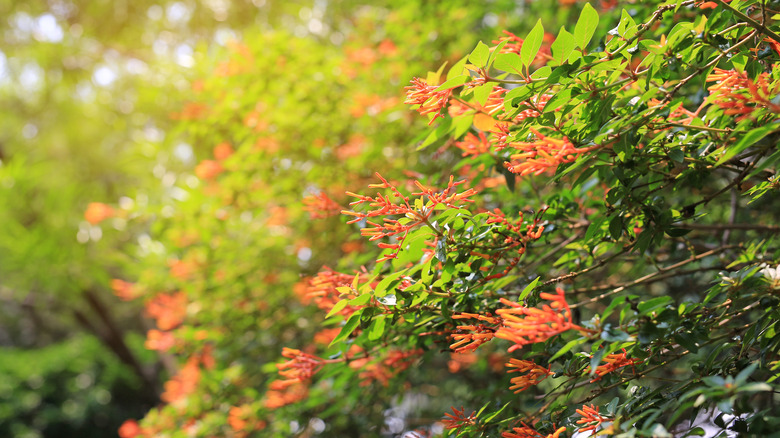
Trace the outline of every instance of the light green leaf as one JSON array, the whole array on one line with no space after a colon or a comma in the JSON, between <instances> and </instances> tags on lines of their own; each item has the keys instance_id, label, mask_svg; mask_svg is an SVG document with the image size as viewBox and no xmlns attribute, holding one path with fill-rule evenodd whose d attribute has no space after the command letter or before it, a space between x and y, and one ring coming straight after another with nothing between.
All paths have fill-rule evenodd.
<instances>
[{"instance_id":1,"label":"light green leaf","mask_svg":"<svg viewBox=\"0 0 780 438\"><path fill-rule=\"evenodd\" d=\"M574 35L574 39L578 47L585 51L592 37L599 23L599 16L597 11L588 3L586 3L582 10L579 18L575 26Z\"/></svg>"},{"instance_id":2,"label":"light green leaf","mask_svg":"<svg viewBox=\"0 0 780 438\"><path fill-rule=\"evenodd\" d=\"M490 52L488 46L480 41L472 52L469 56L469 62L474 65L481 68L485 67L487 63Z\"/></svg>"},{"instance_id":3,"label":"light green leaf","mask_svg":"<svg viewBox=\"0 0 780 438\"><path fill-rule=\"evenodd\" d=\"M720 156L716 164L716 167L725 163L749 147L752 146L774 131L778 128L777 124L772 124L763 126L750 131L744 135L732 146L727 146L724 154Z\"/></svg>"},{"instance_id":4,"label":"light green leaf","mask_svg":"<svg viewBox=\"0 0 780 438\"><path fill-rule=\"evenodd\" d=\"M526 37L522 43L520 56L522 64L527 67L531 64L539 50L543 41L544 31L541 21L541 19L539 19L536 24Z\"/></svg>"},{"instance_id":5,"label":"light green leaf","mask_svg":"<svg viewBox=\"0 0 780 438\"><path fill-rule=\"evenodd\" d=\"M553 60L560 65L564 64L575 47L576 43L574 37L564 28L562 26L556 39L551 46Z\"/></svg>"}]
</instances>

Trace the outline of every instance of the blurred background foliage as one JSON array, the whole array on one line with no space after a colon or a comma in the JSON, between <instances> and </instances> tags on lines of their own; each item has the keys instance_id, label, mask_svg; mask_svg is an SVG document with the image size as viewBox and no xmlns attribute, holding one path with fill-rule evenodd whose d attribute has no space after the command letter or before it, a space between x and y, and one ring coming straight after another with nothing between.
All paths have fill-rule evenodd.
<instances>
[{"instance_id":1,"label":"blurred background foliage","mask_svg":"<svg viewBox=\"0 0 780 438\"><path fill-rule=\"evenodd\" d=\"M187 361L198 357L204 370L197 390L184 395L201 403L168 404L151 414L146 423L173 430L198 424L200 433L221 433L232 406L257 404L282 347L294 338L314 336L313 312L294 296L295 285L325 265L367 263L372 256L361 253L363 243L348 240L341 218L312 222L300 199L326 191L336 202L346 204L345 190L365 185L376 170L392 177L415 176L419 170L431 176L457 162L457 154L433 150L413 151L425 121L402 107L403 88L413 76L460 58L478 42L495 40L505 28L521 33L541 16L550 30L578 15L572 1L561 5L508 1L264 1L0 1L0 112L0 334L2 378L0 385L0 432L5 436L112 436L125 418L140 418L163 398L174 399L170 383ZM337 398L324 392L291 409L302 418L336 417L330 431L359 430L381 423L389 407L381 386ZM154 326L148 306L161 293L185 292L186 314L173 329L175 345L157 353L144 349L144 339ZM111 279L132 281L134 302L125 303L111 293ZM111 205L106 221L83 215L92 201ZM317 422L308 425L281 423L272 428L281 434L319 429ZM230 157L214 157L217 145L228 145ZM413 401L395 400L395 409L408 409ZM430 411L443 412L448 396ZM323 399L338 401L322 413ZM458 390L444 383L440 391Z\"/></svg>"}]
</instances>

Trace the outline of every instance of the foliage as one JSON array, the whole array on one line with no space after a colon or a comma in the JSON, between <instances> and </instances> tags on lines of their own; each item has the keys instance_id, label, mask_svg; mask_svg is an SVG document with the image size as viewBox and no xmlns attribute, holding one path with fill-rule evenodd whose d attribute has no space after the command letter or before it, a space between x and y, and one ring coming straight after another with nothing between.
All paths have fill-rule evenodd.
<instances>
[{"instance_id":1,"label":"foliage","mask_svg":"<svg viewBox=\"0 0 780 438\"><path fill-rule=\"evenodd\" d=\"M113 282L118 296L143 301L157 328L148 332L147 345L167 358L171 373L160 406L138 423L126 422L121 436L235 436L346 435L357 430L360 435L556 437L595 433L628 436L681 436L732 431L763 435L777 428L778 277L776 177L780 40L777 2L683 0L664 2L601 2L598 7L566 1L556 13L530 2L514 32L492 35L466 55L405 86L406 102L422 116L398 110L399 92L422 55L441 49L404 24L415 9L366 8L354 18L355 27L374 30L367 39L346 39L342 49L279 32L237 41L211 75L193 83L193 100L173 115L201 160L192 175L173 175L167 192L149 205L109 210L150 228L150 237L138 247L133 283ZM478 11L453 6L435 17L436 29L450 41L463 36Z\"/></svg>"},{"instance_id":2,"label":"foliage","mask_svg":"<svg viewBox=\"0 0 780 438\"><path fill-rule=\"evenodd\" d=\"M26 350L3 348L0 358L0 432L3 436L26 437L53 436L73 436L94 437L105 436L105 430L118 427L129 413L142 414L137 398L143 392L139 390L142 382L124 370L121 362L102 347L96 339L91 337L74 337L62 343L35 350Z\"/></svg>"}]
</instances>

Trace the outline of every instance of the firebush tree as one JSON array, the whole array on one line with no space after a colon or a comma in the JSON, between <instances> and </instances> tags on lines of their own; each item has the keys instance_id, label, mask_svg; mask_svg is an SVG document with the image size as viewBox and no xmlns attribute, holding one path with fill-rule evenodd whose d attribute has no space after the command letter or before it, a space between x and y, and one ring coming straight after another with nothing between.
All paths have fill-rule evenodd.
<instances>
[{"instance_id":1,"label":"firebush tree","mask_svg":"<svg viewBox=\"0 0 780 438\"><path fill-rule=\"evenodd\" d=\"M624 436L676 436L771 432L777 429L780 274L776 233L780 115L780 25L780 1L677 0L664 2L602 2L595 6L561 1L561 26L553 30L540 18L525 33L512 28L480 43L467 55L405 85L403 101L426 120L427 129L398 110L392 91L370 89L383 74L398 77L415 46L387 38L350 48L339 58L312 51L292 69L284 70L288 52L309 50L304 40L289 40L283 53L253 52L235 43L232 57L218 68L219 79L195 84L204 97L179 114L194 139L238 117L243 131L220 132L225 138L197 167L187 189L173 187L174 198L141 250L157 256L157 268L139 268L136 283L114 280L115 291L124 298L142 298L157 327L148 332L147 347L164 352L171 370L161 405L140 422L128 421L119 432L123 437L138 436L439 436L561 437L606 434ZM274 74L256 78L240 103L223 97L232 87L245 86L254 64L289 72L283 83ZM414 159L403 161L391 147L411 129L420 130ZM311 93L321 96L321 107L306 115L295 111L294 101ZM318 113L353 113L338 124L318 125ZM131 209L120 213L142 220L152 213ZM337 95L357 82L364 94ZM356 123L365 136L341 137ZM303 142L315 145L304 153L289 146ZM335 165L318 171L317 160L331 160ZM312 261L330 263L311 273ZM162 241L176 245L176 251L162 250ZM387 144L368 148L375 137Z\"/></svg>"}]
</instances>

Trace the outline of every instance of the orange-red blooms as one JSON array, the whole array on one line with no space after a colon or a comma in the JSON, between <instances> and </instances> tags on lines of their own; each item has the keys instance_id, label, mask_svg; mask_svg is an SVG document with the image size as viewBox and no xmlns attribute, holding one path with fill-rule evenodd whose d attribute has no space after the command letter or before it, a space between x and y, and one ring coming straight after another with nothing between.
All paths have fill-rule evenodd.
<instances>
[{"instance_id":1,"label":"orange-red blooms","mask_svg":"<svg viewBox=\"0 0 780 438\"><path fill-rule=\"evenodd\" d=\"M173 294L158 294L146 303L146 311L148 315L156 320L158 328L162 330L170 330L176 327L182 323L186 314L186 308L187 300L184 292L177 292Z\"/></svg>"},{"instance_id":2,"label":"orange-red blooms","mask_svg":"<svg viewBox=\"0 0 780 438\"><path fill-rule=\"evenodd\" d=\"M263 430L266 426L266 422L255 418L253 410L250 405L243 405L241 406L234 406L229 409L227 421L228 424L235 433L236 431L235 437L243 437L247 435L247 432L254 430Z\"/></svg>"},{"instance_id":3,"label":"orange-red blooms","mask_svg":"<svg viewBox=\"0 0 780 438\"><path fill-rule=\"evenodd\" d=\"M308 395L308 389L306 385L298 383L298 384L291 385L280 390L272 389L266 392L264 402L264 406L269 409L276 409L305 399Z\"/></svg>"},{"instance_id":4,"label":"orange-red blooms","mask_svg":"<svg viewBox=\"0 0 780 438\"><path fill-rule=\"evenodd\" d=\"M214 158L218 161L222 161L226 159L231 156L234 152L233 148L231 147L230 143L226 142L222 142L215 146L213 152Z\"/></svg>"},{"instance_id":5,"label":"orange-red blooms","mask_svg":"<svg viewBox=\"0 0 780 438\"><path fill-rule=\"evenodd\" d=\"M313 300L315 305L328 313L337 303L343 299L349 299L356 298L356 294L342 294L336 289L340 287L350 287L354 279L354 275L345 274L334 271L326 266L314 277L309 280L308 284L305 288L301 287L304 301ZM347 318L354 312L366 306L357 306L347 305L338 313ZM367 274L361 273L359 281L368 281Z\"/></svg>"},{"instance_id":6,"label":"orange-red blooms","mask_svg":"<svg viewBox=\"0 0 780 438\"><path fill-rule=\"evenodd\" d=\"M324 192L320 192L320 193L303 198L304 210L308 211L311 219L321 219L335 215L339 215L343 207L334 201Z\"/></svg>"},{"instance_id":7,"label":"orange-red blooms","mask_svg":"<svg viewBox=\"0 0 780 438\"><path fill-rule=\"evenodd\" d=\"M139 293L136 288L134 283L132 283L119 279L112 279L110 283L111 288L114 294L119 298L124 301L129 301L134 299L138 297Z\"/></svg>"},{"instance_id":8,"label":"orange-red blooms","mask_svg":"<svg viewBox=\"0 0 780 438\"><path fill-rule=\"evenodd\" d=\"M86 211L85 209L84 217L86 221L93 225L95 225L107 219L111 218L115 216L115 212L114 208L108 205L103 203L94 202L88 204Z\"/></svg>"},{"instance_id":9,"label":"orange-red blooms","mask_svg":"<svg viewBox=\"0 0 780 438\"><path fill-rule=\"evenodd\" d=\"M476 416L474 411L466 417L465 410L462 406L460 410L454 407L451 407L453 414L445 413L446 418L442 420L446 430L447 429L460 429L466 426L474 425L476 422Z\"/></svg>"},{"instance_id":10,"label":"orange-red blooms","mask_svg":"<svg viewBox=\"0 0 780 438\"><path fill-rule=\"evenodd\" d=\"M507 145L523 152L510 155L512 161L503 163L510 172L522 175L527 175L531 174L538 175L548 171L553 173L560 164L573 162L580 156L585 153L599 149L601 145L582 148L575 148L568 138L558 139L548 137L531 128L530 130L536 135L537 140L533 142L512 142Z\"/></svg>"},{"instance_id":11,"label":"orange-red blooms","mask_svg":"<svg viewBox=\"0 0 780 438\"><path fill-rule=\"evenodd\" d=\"M544 435L522 422L522 427L514 427L511 431L507 431L502 433L502 438L559 438L561 433L565 431L566 427L559 428L554 432L548 435Z\"/></svg>"},{"instance_id":12,"label":"orange-red blooms","mask_svg":"<svg viewBox=\"0 0 780 438\"><path fill-rule=\"evenodd\" d=\"M636 358L628 359L624 349L623 353L616 353L608 355L602 359L606 364L598 366L595 372L597 376L590 382L594 382L600 380L605 375L625 366L633 365L641 363L643 360Z\"/></svg>"},{"instance_id":13,"label":"orange-red blooms","mask_svg":"<svg viewBox=\"0 0 780 438\"><path fill-rule=\"evenodd\" d=\"M411 80L412 85L405 87L406 93L406 97L405 104L418 105L417 111L422 115L431 113L435 113L434 117L430 120L429 125L433 123L438 117L443 117L442 111L449 99L452 93L452 88L437 91L438 85L430 85L424 80L420 78L415 78Z\"/></svg>"},{"instance_id":14,"label":"orange-red blooms","mask_svg":"<svg viewBox=\"0 0 780 438\"><path fill-rule=\"evenodd\" d=\"M491 325L479 324L459 325L455 330L462 331L467 331L467 333L454 333L449 336L455 341L448 347L456 353L469 353L474 351L481 345L493 339L498 326L502 323L502 319L498 317L467 313L461 313L453 316L453 319L477 319L486 322Z\"/></svg>"},{"instance_id":15,"label":"orange-red blooms","mask_svg":"<svg viewBox=\"0 0 780 438\"><path fill-rule=\"evenodd\" d=\"M161 396L162 400L167 403L173 403L181 400L193 393L196 389L201 376L201 371L198 364L199 360L198 356L192 356L175 376L164 384L165 390Z\"/></svg>"},{"instance_id":16,"label":"orange-red blooms","mask_svg":"<svg viewBox=\"0 0 780 438\"><path fill-rule=\"evenodd\" d=\"M381 258L377 262L395 258L410 230L419 225L427 223L436 206L441 204L449 208L457 208L464 203L473 202L469 198L477 193L474 189L469 189L457 194L455 187L464 184L465 180L455 182L454 177L450 176L447 188L440 191L435 189L425 187L418 181L413 182L420 191L411 194L418 197L423 204L419 210L411 202L410 197L404 195L393 185L380 175L376 173L382 184L370 184L368 188L376 188L391 189L392 197L399 199L397 205L391 197L377 193L376 198L348 192L347 195L357 198L350 206L365 204L371 209L365 213L345 210L341 213L355 217L346 223L350 224L365 220L370 227L361 229L361 235L369 237L371 242L387 237L394 237L398 243L377 243L380 248L395 250ZM404 216L412 221L403 224L397 220L385 217L382 224L377 223L366 219L381 216L393 216L396 215Z\"/></svg>"},{"instance_id":17,"label":"orange-red blooms","mask_svg":"<svg viewBox=\"0 0 780 438\"><path fill-rule=\"evenodd\" d=\"M142 434L142 431L136 420L131 419L125 421L118 430L118 434L120 438L134 438Z\"/></svg>"},{"instance_id":18,"label":"orange-red blooms","mask_svg":"<svg viewBox=\"0 0 780 438\"><path fill-rule=\"evenodd\" d=\"M575 423L585 426L578 429L578 433L584 433L590 431L595 431L604 421L610 421L610 419L599 414L599 408L592 404L589 406L583 404L582 409L577 409L576 412L583 417Z\"/></svg>"},{"instance_id":19,"label":"orange-red blooms","mask_svg":"<svg viewBox=\"0 0 780 438\"><path fill-rule=\"evenodd\" d=\"M203 160L197 165L195 169L195 173L197 177L203 180L210 180L215 178L225 170L220 163L216 161L212 160Z\"/></svg>"},{"instance_id":20,"label":"orange-red blooms","mask_svg":"<svg viewBox=\"0 0 780 438\"><path fill-rule=\"evenodd\" d=\"M169 332L152 329L147 332L147 338L144 345L148 350L165 351L170 349L175 343L174 335Z\"/></svg>"},{"instance_id":21,"label":"orange-red blooms","mask_svg":"<svg viewBox=\"0 0 780 438\"><path fill-rule=\"evenodd\" d=\"M506 373L525 373L514 377L510 381L513 385L508 389L518 393L538 384L552 374L549 367L547 368L537 365L531 361L515 359L511 359L505 366L511 369Z\"/></svg>"},{"instance_id":22,"label":"orange-red blooms","mask_svg":"<svg viewBox=\"0 0 780 438\"><path fill-rule=\"evenodd\" d=\"M590 331L573 323L570 308L565 298L563 289L557 288L556 294L544 293L539 294L541 298L550 301L550 305L544 304L541 309L525 307L519 303L512 302L504 298L499 299L502 304L509 306L509 308L499 309L496 313L503 318L503 326L495 333L496 337L507 340L515 344L507 350L511 352L526 345L545 341L551 337L569 330Z\"/></svg>"},{"instance_id":23,"label":"orange-red blooms","mask_svg":"<svg viewBox=\"0 0 780 438\"><path fill-rule=\"evenodd\" d=\"M481 131L478 138L472 133L468 133L462 141L455 142L455 146L463 151L462 156L464 157L472 155L476 156L488 153L490 145L485 134Z\"/></svg>"},{"instance_id":24,"label":"orange-red blooms","mask_svg":"<svg viewBox=\"0 0 780 438\"><path fill-rule=\"evenodd\" d=\"M283 347L282 356L291 359L286 362L276 365L279 374L285 380L276 380L271 385L271 389L278 390L286 388L296 383L309 381L313 375L320 370L325 362L320 358L303 352L297 349Z\"/></svg>"},{"instance_id":25,"label":"orange-red blooms","mask_svg":"<svg viewBox=\"0 0 780 438\"><path fill-rule=\"evenodd\" d=\"M751 117L756 110L763 108L767 109L773 113L780 113L780 105L773 102L780 91L780 83L773 83L770 89L768 73L761 73L755 81L749 78L746 72L739 72L735 70L725 70L716 67L711 74L707 77L706 82L716 82L708 88L713 102L730 115L740 115L735 119L739 121Z\"/></svg>"}]
</instances>

